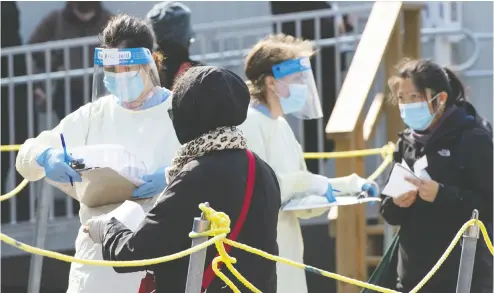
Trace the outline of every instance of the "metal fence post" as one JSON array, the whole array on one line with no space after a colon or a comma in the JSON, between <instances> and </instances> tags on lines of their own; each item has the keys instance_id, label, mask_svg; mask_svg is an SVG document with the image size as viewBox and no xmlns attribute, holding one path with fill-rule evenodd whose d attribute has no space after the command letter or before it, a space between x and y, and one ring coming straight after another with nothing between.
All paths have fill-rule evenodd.
<instances>
[{"instance_id":1,"label":"metal fence post","mask_svg":"<svg viewBox=\"0 0 494 293\"><path fill-rule=\"evenodd\" d=\"M477 241L479 237L480 230L477 225L473 225L468 228L463 235L462 249L457 282L456 293L470 293L470 290L474 266L475 258L476 251ZM472 214L472 219L478 220L479 215L478 210L475 209Z\"/></svg>"},{"instance_id":2,"label":"metal fence post","mask_svg":"<svg viewBox=\"0 0 494 293\"><path fill-rule=\"evenodd\" d=\"M190 257L187 278L185 293L200 293L201 291L204 269L207 249L203 249L199 251L191 254ZM194 218L193 226L192 231L197 233L204 232L208 230L211 223L205 219L204 213L199 217ZM207 241L209 237L205 236L205 237L192 238L192 247L199 245ZM209 207L209 203L204 204Z\"/></svg>"},{"instance_id":3,"label":"metal fence post","mask_svg":"<svg viewBox=\"0 0 494 293\"><path fill-rule=\"evenodd\" d=\"M53 195L53 191L54 187L43 181L42 191L38 195L37 199L38 203L36 221L36 226L34 240L34 245L39 248L44 248L46 240L49 216ZM38 255L33 254L31 257L29 272L28 289L28 293L39 293L41 283L42 275L43 257Z\"/></svg>"}]
</instances>

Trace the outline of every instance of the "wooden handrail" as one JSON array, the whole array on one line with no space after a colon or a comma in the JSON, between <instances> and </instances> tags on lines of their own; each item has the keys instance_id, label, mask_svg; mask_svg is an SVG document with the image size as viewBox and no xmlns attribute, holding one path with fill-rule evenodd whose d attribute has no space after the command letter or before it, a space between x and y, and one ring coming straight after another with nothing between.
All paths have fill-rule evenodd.
<instances>
[{"instance_id":1,"label":"wooden handrail","mask_svg":"<svg viewBox=\"0 0 494 293\"><path fill-rule=\"evenodd\" d=\"M364 105L384 55L389 40L394 27L399 17L403 5L403 1L395 1L391 2L377 1L374 4L351 64L335 105L332 114L326 127L326 133L330 138L337 139L341 134L348 135L353 133L361 118Z\"/></svg>"},{"instance_id":2,"label":"wooden handrail","mask_svg":"<svg viewBox=\"0 0 494 293\"><path fill-rule=\"evenodd\" d=\"M374 98L374 99L365 118L363 125L363 139L366 143L371 139L374 133L380 117L381 112L385 98L383 93L378 93Z\"/></svg>"}]
</instances>

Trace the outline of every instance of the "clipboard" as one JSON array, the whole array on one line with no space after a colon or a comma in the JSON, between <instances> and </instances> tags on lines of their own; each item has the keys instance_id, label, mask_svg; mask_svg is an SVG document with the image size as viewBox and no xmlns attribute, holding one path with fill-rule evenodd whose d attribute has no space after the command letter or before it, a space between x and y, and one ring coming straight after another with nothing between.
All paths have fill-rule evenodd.
<instances>
[{"instance_id":1,"label":"clipboard","mask_svg":"<svg viewBox=\"0 0 494 293\"><path fill-rule=\"evenodd\" d=\"M63 191L63 192L87 206L92 208L112 204L118 204L130 200L135 201L132 197L132 191L136 189L137 187L134 183L114 170L108 167L101 168L92 168L78 171L82 178L82 182L75 182L73 187L70 183L61 183L46 179L48 183Z\"/></svg>"},{"instance_id":2,"label":"clipboard","mask_svg":"<svg viewBox=\"0 0 494 293\"><path fill-rule=\"evenodd\" d=\"M328 210L332 207L336 206L340 206L360 204L371 202L379 202L382 200L378 197L362 197L358 194L351 194L347 195L341 195L335 196L336 202L329 202L324 196L310 195L302 197L295 197L282 204L281 211L293 211L316 210L320 210L323 212Z\"/></svg>"}]
</instances>

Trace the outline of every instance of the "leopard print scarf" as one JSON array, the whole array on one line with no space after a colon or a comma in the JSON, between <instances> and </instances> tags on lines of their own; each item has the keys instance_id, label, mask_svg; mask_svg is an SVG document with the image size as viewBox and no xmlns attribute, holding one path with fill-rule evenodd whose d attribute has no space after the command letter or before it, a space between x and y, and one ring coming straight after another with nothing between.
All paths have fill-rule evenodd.
<instances>
[{"instance_id":1,"label":"leopard print scarf","mask_svg":"<svg viewBox=\"0 0 494 293\"><path fill-rule=\"evenodd\" d=\"M246 149L247 147L246 141L241 131L237 127L233 126L231 127L220 127L205 134L187 143L180 147L172 160L171 164L172 165L165 170L167 184L173 181L173 180L187 163L198 157L202 156L212 151L230 149Z\"/></svg>"}]
</instances>

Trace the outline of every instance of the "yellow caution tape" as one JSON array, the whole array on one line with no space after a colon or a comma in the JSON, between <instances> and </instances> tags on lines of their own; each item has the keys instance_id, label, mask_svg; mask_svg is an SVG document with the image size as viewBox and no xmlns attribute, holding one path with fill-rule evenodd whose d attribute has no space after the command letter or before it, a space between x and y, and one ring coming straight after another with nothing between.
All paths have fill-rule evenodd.
<instances>
[{"instance_id":1,"label":"yellow caution tape","mask_svg":"<svg viewBox=\"0 0 494 293\"><path fill-rule=\"evenodd\" d=\"M2 145L0 146L0 150L1 152L18 151L20 149L21 145Z\"/></svg>"},{"instance_id":2,"label":"yellow caution tape","mask_svg":"<svg viewBox=\"0 0 494 293\"><path fill-rule=\"evenodd\" d=\"M171 261L184 257L207 247L214 244L220 240L226 237L225 233L217 235L205 242L201 244L180 252L170 255L151 259L130 261L110 261L98 260L82 259L52 251L47 250L34 247L24 243L16 241L16 240L0 232L0 239L6 243L19 249L29 253L47 257L70 263L76 263L88 265L110 267L133 267L148 266Z\"/></svg>"},{"instance_id":3,"label":"yellow caution tape","mask_svg":"<svg viewBox=\"0 0 494 293\"><path fill-rule=\"evenodd\" d=\"M24 188L29 184L29 181L25 179L23 181L12 190L6 194L0 196L0 202L6 200L7 200L16 195Z\"/></svg>"},{"instance_id":4,"label":"yellow caution tape","mask_svg":"<svg viewBox=\"0 0 494 293\"><path fill-rule=\"evenodd\" d=\"M382 154L384 148L386 148L389 146L384 146L386 147L380 148L369 149L363 150L343 151L339 152L308 152L304 153L304 159L323 159L342 158L346 158L366 156L377 155ZM3 152L18 151L22 145L0 145L0 151Z\"/></svg>"},{"instance_id":5,"label":"yellow caution tape","mask_svg":"<svg viewBox=\"0 0 494 293\"><path fill-rule=\"evenodd\" d=\"M223 262L236 278L252 291L257 293L261 292L238 272L232 265L236 263L236 259L228 255L223 245L226 244L273 261L289 265L330 278L364 288L385 293L396 293L397 291L360 281L299 263L277 256L268 253L258 249L227 239L226 236L230 229L230 219L225 213L219 212L203 204L198 206L203 212L205 217L211 224L211 230L203 233L189 233L191 238L207 236L215 236L203 243L181 252L166 256L147 260L125 261L113 261L91 260L77 258L50 251L37 248L18 242L14 239L0 233L0 239L8 244L30 253L45 256L68 262L74 262L91 265L118 267L143 266L147 266L174 260L198 251L205 248L214 243L220 255L213 260L213 270L231 289L234 293L240 293L240 291L218 268L218 263ZM447 249L429 273L424 277L410 293L414 293L421 289L440 267L450 254L468 227L476 225L480 228L484 239L490 252L494 255L494 249L488 235L484 224L478 220L472 219L462 226Z\"/></svg>"},{"instance_id":6,"label":"yellow caution tape","mask_svg":"<svg viewBox=\"0 0 494 293\"><path fill-rule=\"evenodd\" d=\"M374 180L382 173L392 160L388 162L386 160L392 153L394 149L394 144L390 142L388 145L379 148L363 150L345 151L341 152L319 153L304 153L304 159L321 159L340 158L361 157L359 156L381 155L385 160L381 165L369 178L369 180ZM0 195L0 202L6 200L7 200L16 195L25 187L30 183L26 180L23 180L16 188L4 195ZM1 152L8 151L18 151L21 145L1 145Z\"/></svg>"}]
</instances>

